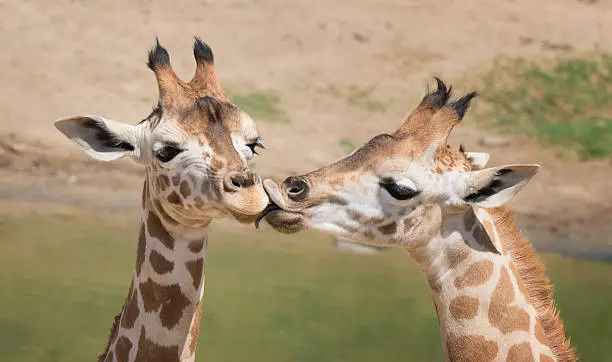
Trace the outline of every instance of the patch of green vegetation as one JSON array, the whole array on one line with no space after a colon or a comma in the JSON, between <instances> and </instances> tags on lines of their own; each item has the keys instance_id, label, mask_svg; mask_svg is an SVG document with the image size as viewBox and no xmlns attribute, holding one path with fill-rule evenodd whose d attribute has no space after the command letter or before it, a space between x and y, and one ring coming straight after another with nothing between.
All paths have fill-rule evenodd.
<instances>
[{"instance_id":1,"label":"patch of green vegetation","mask_svg":"<svg viewBox=\"0 0 612 362\"><path fill-rule=\"evenodd\" d=\"M264 230L230 227L215 223L210 239L207 259L206 294L197 360L204 361L350 361L443 361L438 325L425 280L405 251L394 249L372 256L343 253L334 249L330 238L321 234L303 233L287 236ZM92 360L103 349L113 317L120 309L133 271L139 218L134 216L132 226L126 227L95 219L95 215L69 216L36 216L17 218L0 218L2 249L0 256L0 361L71 361ZM556 256L544 256L556 289L556 296L571 337L583 360L602 361L611 354L612 316L608 301L612 300L612 265L602 262L579 260Z\"/></svg>"},{"instance_id":2,"label":"patch of green vegetation","mask_svg":"<svg viewBox=\"0 0 612 362\"><path fill-rule=\"evenodd\" d=\"M388 102L384 102L377 99L373 99L373 93L376 87L361 88L355 85L352 85L345 89L342 89L336 86L332 85L327 88L329 93L336 97L345 99L348 104L352 106L364 109L372 113L383 113L388 108L389 104Z\"/></svg>"},{"instance_id":3,"label":"patch of green vegetation","mask_svg":"<svg viewBox=\"0 0 612 362\"><path fill-rule=\"evenodd\" d=\"M612 55L605 54L593 59L570 59L562 60L552 67L545 67L533 64L521 59L508 60L497 62L494 68L485 79L485 87L482 93L485 98L493 104L495 113L500 115L495 121L504 131L524 133L544 143L559 146L576 153L583 159L605 158L612 155Z\"/></svg>"},{"instance_id":4,"label":"patch of green vegetation","mask_svg":"<svg viewBox=\"0 0 612 362\"><path fill-rule=\"evenodd\" d=\"M237 92L232 92L230 96L233 102L254 119L259 122L276 123L288 123L289 119L287 115L280 105L281 98L274 91L267 91Z\"/></svg>"},{"instance_id":5,"label":"patch of green vegetation","mask_svg":"<svg viewBox=\"0 0 612 362\"><path fill-rule=\"evenodd\" d=\"M341 138L338 143L341 148L342 148L344 152L348 154L354 151L358 147L355 141L349 138Z\"/></svg>"}]
</instances>

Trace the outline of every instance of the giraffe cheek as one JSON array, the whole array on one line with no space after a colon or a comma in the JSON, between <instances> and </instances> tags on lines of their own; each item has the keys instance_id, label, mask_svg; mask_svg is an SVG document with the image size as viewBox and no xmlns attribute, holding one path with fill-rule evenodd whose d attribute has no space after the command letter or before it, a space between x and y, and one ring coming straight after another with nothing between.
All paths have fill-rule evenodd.
<instances>
[{"instance_id":1,"label":"giraffe cheek","mask_svg":"<svg viewBox=\"0 0 612 362\"><path fill-rule=\"evenodd\" d=\"M402 224L405 242L411 244L420 244L428 241L438 233L439 233L442 221L441 209L436 206L424 206L416 209L405 218Z\"/></svg>"}]
</instances>

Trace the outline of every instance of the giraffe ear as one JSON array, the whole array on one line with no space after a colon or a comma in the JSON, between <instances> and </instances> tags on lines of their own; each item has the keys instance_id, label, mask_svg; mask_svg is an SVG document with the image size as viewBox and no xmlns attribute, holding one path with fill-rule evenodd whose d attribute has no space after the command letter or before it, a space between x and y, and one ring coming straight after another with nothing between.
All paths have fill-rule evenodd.
<instances>
[{"instance_id":1,"label":"giraffe ear","mask_svg":"<svg viewBox=\"0 0 612 362\"><path fill-rule=\"evenodd\" d=\"M489 168L483 170L467 172L467 177L458 182L455 186L455 191L457 195L463 202L485 208L491 208L501 206L511 200L513 196L517 194L539 170L540 165L508 165L499 167Z\"/></svg>"},{"instance_id":2,"label":"giraffe ear","mask_svg":"<svg viewBox=\"0 0 612 362\"><path fill-rule=\"evenodd\" d=\"M96 116L77 116L56 121L55 126L59 131L78 145L93 158L104 161L109 161L121 158L127 156L138 158L140 154L138 147L136 126L130 125Z\"/></svg>"},{"instance_id":3,"label":"giraffe ear","mask_svg":"<svg viewBox=\"0 0 612 362\"><path fill-rule=\"evenodd\" d=\"M465 152L465 154L467 158L470 162L475 170L480 170L484 169L490 158L490 154L486 153L474 152Z\"/></svg>"}]
</instances>

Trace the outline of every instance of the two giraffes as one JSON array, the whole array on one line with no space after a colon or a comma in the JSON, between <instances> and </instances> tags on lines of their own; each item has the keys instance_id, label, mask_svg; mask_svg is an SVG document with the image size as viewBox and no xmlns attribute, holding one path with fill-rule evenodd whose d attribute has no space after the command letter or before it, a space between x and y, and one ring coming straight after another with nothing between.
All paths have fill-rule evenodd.
<instances>
[{"instance_id":1,"label":"two giraffes","mask_svg":"<svg viewBox=\"0 0 612 362\"><path fill-rule=\"evenodd\" d=\"M513 165L485 168L490 155L451 149L446 139L464 115L475 92L450 102L451 90L437 78L437 89L427 94L395 133L378 135L344 159L304 175L288 178L280 185L271 180L263 180L246 166L262 145L254 120L232 103L218 82L211 48L196 37L194 47L196 71L190 82L181 81L172 69L168 52L157 42L149 54L148 67L156 74L160 100L150 115L135 126L91 115L58 120L55 127L96 159L106 161L129 157L145 166L146 173L142 195L143 214L132 281L122 311L116 316L107 345L99 361L194 361L201 318L208 225L215 218L230 216L242 223L258 223L264 218L275 230L286 233L312 229L340 235L368 243L405 248L417 262L427 278L437 315L446 359L450 361L572 361L576 359L554 305L551 287L540 261L529 242L519 235L511 214L503 206L537 173L538 165Z\"/></svg>"}]
</instances>

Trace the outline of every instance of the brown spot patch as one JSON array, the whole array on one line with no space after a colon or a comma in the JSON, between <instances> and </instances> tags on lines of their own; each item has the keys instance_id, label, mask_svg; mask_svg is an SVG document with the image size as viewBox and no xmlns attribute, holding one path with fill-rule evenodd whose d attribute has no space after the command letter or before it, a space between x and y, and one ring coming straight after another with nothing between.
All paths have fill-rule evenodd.
<instances>
[{"instance_id":1,"label":"brown spot patch","mask_svg":"<svg viewBox=\"0 0 612 362\"><path fill-rule=\"evenodd\" d=\"M546 355L542 354L540 354L540 362L554 362L554 359Z\"/></svg>"},{"instance_id":2,"label":"brown spot patch","mask_svg":"<svg viewBox=\"0 0 612 362\"><path fill-rule=\"evenodd\" d=\"M180 185L180 186L179 190L183 198L187 198L191 193L191 190L187 181L185 180L183 180Z\"/></svg>"},{"instance_id":3,"label":"brown spot patch","mask_svg":"<svg viewBox=\"0 0 612 362\"><path fill-rule=\"evenodd\" d=\"M450 361L457 362L471 362L476 361L480 362L491 361L496 358L498 351L497 343L487 340L482 336L472 335L474 336L458 336L460 337L450 336L447 339L447 343L449 358Z\"/></svg>"},{"instance_id":4,"label":"brown spot patch","mask_svg":"<svg viewBox=\"0 0 612 362\"><path fill-rule=\"evenodd\" d=\"M404 220L404 232L409 232L414 226L418 224L419 221L415 218L409 217L405 219Z\"/></svg>"},{"instance_id":5,"label":"brown spot patch","mask_svg":"<svg viewBox=\"0 0 612 362\"><path fill-rule=\"evenodd\" d=\"M143 222L141 226L139 234L137 249L136 262L136 269L137 275L141 275L140 274L145 258L146 242L145 227Z\"/></svg>"},{"instance_id":6,"label":"brown spot patch","mask_svg":"<svg viewBox=\"0 0 612 362\"><path fill-rule=\"evenodd\" d=\"M489 280L492 274L493 270L493 263L488 260L482 260L474 263L470 265L464 274L456 278L454 283L456 288L463 288L477 286L483 284Z\"/></svg>"},{"instance_id":7,"label":"brown spot patch","mask_svg":"<svg viewBox=\"0 0 612 362\"><path fill-rule=\"evenodd\" d=\"M188 347L191 354L195 353L197 345L199 333L200 325L202 314L202 303L200 300L197 307L194 315L192 324L190 328L189 334L190 334L192 338L189 347Z\"/></svg>"},{"instance_id":8,"label":"brown spot patch","mask_svg":"<svg viewBox=\"0 0 612 362\"><path fill-rule=\"evenodd\" d=\"M525 331L529 331L530 321L529 316L526 311L517 307L508 305L514 301L514 291L507 268L502 268L500 272L500 280L492 295L488 314L490 323L497 328L503 333L508 333L519 330Z\"/></svg>"},{"instance_id":9,"label":"brown spot patch","mask_svg":"<svg viewBox=\"0 0 612 362\"><path fill-rule=\"evenodd\" d=\"M163 326L169 329L173 328L179 322L183 315L183 311L190 303L189 299L182 293L179 285L175 284L164 286L158 284L149 278L146 282L140 284L139 288L143 301L145 311L148 312L154 311L158 312Z\"/></svg>"},{"instance_id":10,"label":"brown spot patch","mask_svg":"<svg viewBox=\"0 0 612 362\"><path fill-rule=\"evenodd\" d=\"M138 348L135 361L160 362L179 362L179 345L167 347L159 345L156 343L147 339L145 330L143 325L141 328L138 344Z\"/></svg>"},{"instance_id":11,"label":"brown spot patch","mask_svg":"<svg viewBox=\"0 0 612 362\"><path fill-rule=\"evenodd\" d=\"M118 362L128 362L129 358L129 354L132 347L132 343L131 342L127 337L123 336L122 336L117 339L115 347L115 353L117 361Z\"/></svg>"},{"instance_id":12,"label":"brown spot patch","mask_svg":"<svg viewBox=\"0 0 612 362\"><path fill-rule=\"evenodd\" d=\"M534 362L533 356L531 352L531 348L529 342L519 344L515 345L510 348L508 353L507 362Z\"/></svg>"},{"instance_id":13,"label":"brown spot patch","mask_svg":"<svg viewBox=\"0 0 612 362\"><path fill-rule=\"evenodd\" d=\"M136 320L139 314L138 303L138 290L135 290L132 295L128 295L128 300L125 306L122 317L121 321L121 325L123 328L130 329L134 326Z\"/></svg>"},{"instance_id":14,"label":"brown spot patch","mask_svg":"<svg viewBox=\"0 0 612 362\"><path fill-rule=\"evenodd\" d=\"M147 229L150 236L156 238L164 245L171 250L174 248L174 241L168 232L164 227L161 222L160 218L156 214L152 212L148 214L147 221Z\"/></svg>"},{"instance_id":15,"label":"brown spot patch","mask_svg":"<svg viewBox=\"0 0 612 362\"><path fill-rule=\"evenodd\" d=\"M346 206L350 203L347 200L337 195L332 195L334 194L328 196L327 202L331 204L336 204L342 206Z\"/></svg>"},{"instance_id":16,"label":"brown spot patch","mask_svg":"<svg viewBox=\"0 0 612 362\"><path fill-rule=\"evenodd\" d=\"M438 293L441 291L441 287L442 287L441 283L436 275L429 275L427 279L428 283L430 288L433 292Z\"/></svg>"},{"instance_id":17,"label":"brown spot patch","mask_svg":"<svg viewBox=\"0 0 612 362\"><path fill-rule=\"evenodd\" d=\"M193 201L194 203L194 207L199 209L203 207L205 204L205 202L199 197L195 197Z\"/></svg>"},{"instance_id":18,"label":"brown spot patch","mask_svg":"<svg viewBox=\"0 0 612 362\"><path fill-rule=\"evenodd\" d=\"M152 250L149 257L150 262L153 269L157 274L163 274L168 273L172 271L174 266L174 263L166 259L165 257L155 250Z\"/></svg>"},{"instance_id":19,"label":"brown spot patch","mask_svg":"<svg viewBox=\"0 0 612 362\"><path fill-rule=\"evenodd\" d=\"M540 343L544 345L548 345L548 341L541 323L539 320L536 320L534 329L536 338Z\"/></svg>"},{"instance_id":20,"label":"brown spot patch","mask_svg":"<svg viewBox=\"0 0 612 362\"><path fill-rule=\"evenodd\" d=\"M350 218L357 221L362 224L367 225L376 225L381 223L385 221L386 219L385 217L379 216L370 217L366 217L358 211L356 210L348 210L347 212Z\"/></svg>"},{"instance_id":21,"label":"brown spot patch","mask_svg":"<svg viewBox=\"0 0 612 362\"><path fill-rule=\"evenodd\" d=\"M471 249L462 241L450 246L444 250L445 255L449 266L452 269L456 268L459 264L469 256Z\"/></svg>"},{"instance_id":22,"label":"brown spot patch","mask_svg":"<svg viewBox=\"0 0 612 362\"><path fill-rule=\"evenodd\" d=\"M189 242L188 245L189 250L194 253L200 253L202 250L204 246L204 239L200 240L198 240Z\"/></svg>"},{"instance_id":23,"label":"brown spot patch","mask_svg":"<svg viewBox=\"0 0 612 362\"><path fill-rule=\"evenodd\" d=\"M476 218L473 208L469 208L464 214L463 218L465 229L468 231L470 231L474 225L475 224Z\"/></svg>"},{"instance_id":24,"label":"brown spot patch","mask_svg":"<svg viewBox=\"0 0 612 362\"><path fill-rule=\"evenodd\" d=\"M347 212L348 216L353 220L355 220L361 222L362 214L357 211L348 209Z\"/></svg>"},{"instance_id":25,"label":"brown spot patch","mask_svg":"<svg viewBox=\"0 0 612 362\"><path fill-rule=\"evenodd\" d=\"M458 320L463 319L470 319L474 318L477 314L478 309L479 305L479 301L475 298L466 296L458 296L450 301L449 305L449 309L451 314L454 318Z\"/></svg>"},{"instance_id":26,"label":"brown spot patch","mask_svg":"<svg viewBox=\"0 0 612 362\"><path fill-rule=\"evenodd\" d=\"M167 199L169 203L177 205L181 205L181 200L178 194L174 191L173 191L168 195Z\"/></svg>"},{"instance_id":27,"label":"brown spot patch","mask_svg":"<svg viewBox=\"0 0 612 362\"><path fill-rule=\"evenodd\" d=\"M387 218L380 216L382 217L372 217L365 219L362 221L361 222L362 224L373 225L377 225L383 223L386 219Z\"/></svg>"},{"instance_id":28,"label":"brown spot patch","mask_svg":"<svg viewBox=\"0 0 612 362\"><path fill-rule=\"evenodd\" d=\"M148 184L146 180L145 180L141 197L141 206L144 210L145 206L146 198L148 194Z\"/></svg>"},{"instance_id":29,"label":"brown spot patch","mask_svg":"<svg viewBox=\"0 0 612 362\"><path fill-rule=\"evenodd\" d=\"M176 173L172 178L172 182L174 186L178 186L181 179L180 173Z\"/></svg>"},{"instance_id":30,"label":"brown spot patch","mask_svg":"<svg viewBox=\"0 0 612 362\"><path fill-rule=\"evenodd\" d=\"M191 275L193 282L194 288L197 290L200 285L201 280L202 280L204 264L203 258L201 258L196 260L187 262L186 267Z\"/></svg>"},{"instance_id":31,"label":"brown spot patch","mask_svg":"<svg viewBox=\"0 0 612 362\"><path fill-rule=\"evenodd\" d=\"M397 230L397 224L396 222L392 222L392 223L378 227L378 229L382 234L387 235L395 234Z\"/></svg>"},{"instance_id":32,"label":"brown spot patch","mask_svg":"<svg viewBox=\"0 0 612 362\"><path fill-rule=\"evenodd\" d=\"M488 234L483 226L479 224L473 232L474 239L478 245L477 250L482 251L486 251L491 252L497 254L501 254L496 248Z\"/></svg>"},{"instance_id":33,"label":"brown spot patch","mask_svg":"<svg viewBox=\"0 0 612 362\"><path fill-rule=\"evenodd\" d=\"M216 170L220 170L224 168L225 163L218 157L211 159L210 164L211 169Z\"/></svg>"},{"instance_id":34,"label":"brown spot patch","mask_svg":"<svg viewBox=\"0 0 612 362\"><path fill-rule=\"evenodd\" d=\"M162 189L165 189L169 187L170 185L170 180L167 175L163 174L158 176L159 183Z\"/></svg>"}]
</instances>

